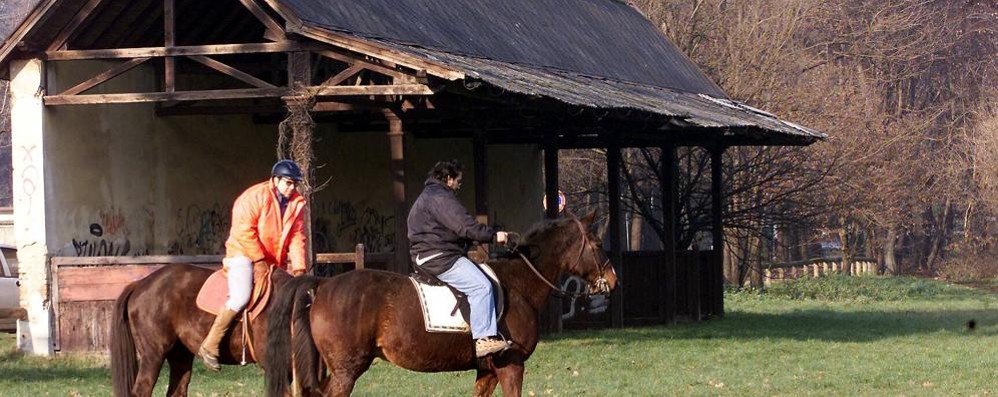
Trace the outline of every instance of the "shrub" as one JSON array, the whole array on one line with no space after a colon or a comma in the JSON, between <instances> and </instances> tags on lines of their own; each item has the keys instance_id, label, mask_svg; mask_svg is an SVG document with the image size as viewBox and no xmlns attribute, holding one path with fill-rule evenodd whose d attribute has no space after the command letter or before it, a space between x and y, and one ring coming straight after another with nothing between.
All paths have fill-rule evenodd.
<instances>
[{"instance_id":1,"label":"shrub","mask_svg":"<svg viewBox=\"0 0 998 397\"><path fill-rule=\"evenodd\" d=\"M992 253L968 253L966 254L959 254L949 257L938 266L937 272L940 277L947 280L958 282L976 281L998 277L998 254Z\"/></svg>"}]
</instances>

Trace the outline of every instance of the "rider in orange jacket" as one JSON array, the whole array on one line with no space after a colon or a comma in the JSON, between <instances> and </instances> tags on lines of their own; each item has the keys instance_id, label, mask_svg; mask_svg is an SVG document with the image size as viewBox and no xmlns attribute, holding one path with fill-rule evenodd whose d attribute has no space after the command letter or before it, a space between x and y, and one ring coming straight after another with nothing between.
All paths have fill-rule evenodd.
<instances>
[{"instance_id":1,"label":"rider in orange jacket","mask_svg":"<svg viewBox=\"0 0 998 397\"><path fill-rule=\"evenodd\" d=\"M306 236L304 224L305 199L295 189L302 179L302 174L299 166L291 160L282 160L273 165L271 179L250 187L237 198L232 208L232 225L226 245L226 254L223 263L226 273L230 296L216 318L198 353L208 368L216 371L220 368L218 363L219 343L240 311L248 304L252 290L254 264L259 263L287 270L296 277L307 271L306 252Z\"/></svg>"}]
</instances>

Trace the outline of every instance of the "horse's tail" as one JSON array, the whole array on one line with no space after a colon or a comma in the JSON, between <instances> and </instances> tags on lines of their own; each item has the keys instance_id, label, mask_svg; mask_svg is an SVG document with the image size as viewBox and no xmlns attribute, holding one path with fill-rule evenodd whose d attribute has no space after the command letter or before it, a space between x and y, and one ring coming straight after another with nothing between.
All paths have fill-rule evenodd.
<instances>
[{"instance_id":1,"label":"horse's tail","mask_svg":"<svg viewBox=\"0 0 998 397\"><path fill-rule=\"evenodd\" d=\"M293 279L282 286L276 296L268 315L267 344L267 353L265 359L267 396L278 397L285 396L290 383L293 366L300 387L305 390L318 391L319 383L320 360L311 333L309 315L313 290L322 279L309 276L301 276ZM292 364L292 349L294 360Z\"/></svg>"},{"instance_id":2,"label":"horse's tail","mask_svg":"<svg viewBox=\"0 0 998 397\"><path fill-rule=\"evenodd\" d=\"M131 389L135 382L137 370L137 362L135 346L128 319L128 301L139 283L133 283L126 287L116 301L113 313L110 339L112 383L114 396L122 397L131 395Z\"/></svg>"}]
</instances>

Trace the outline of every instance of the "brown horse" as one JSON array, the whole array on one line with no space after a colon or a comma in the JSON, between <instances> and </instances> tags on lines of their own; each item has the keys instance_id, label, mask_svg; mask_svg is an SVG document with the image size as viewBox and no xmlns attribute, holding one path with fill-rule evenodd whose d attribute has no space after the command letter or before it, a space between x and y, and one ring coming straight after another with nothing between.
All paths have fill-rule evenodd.
<instances>
[{"instance_id":1,"label":"brown horse","mask_svg":"<svg viewBox=\"0 0 998 397\"><path fill-rule=\"evenodd\" d=\"M505 396L520 396L525 362L533 353L538 341L538 315L559 276L565 272L581 277L590 283L590 293L609 293L616 285L617 277L598 240L588 231L595 214L591 214L580 220L573 217L543 222L534 227L518 250L520 257L490 262L507 291L507 310L499 325L500 332L513 342L512 348L481 360L475 358L472 340L469 334L425 332L417 293L405 275L380 271L364 270L354 271L332 278L299 277L285 285L274 302L268 334L269 354L264 363L269 396L283 396L287 392L292 367L304 395L346 396L351 393L357 380L377 356L406 369L424 372L458 371L478 369L474 392L476 396L490 396L499 382ZM326 377L323 365L330 370Z\"/></svg>"},{"instance_id":2,"label":"brown horse","mask_svg":"<svg viewBox=\"0 0 998 397\"><path fill-rule=\"evenodd\" d=\"M170 364L170 379L167 396L186 396L195 354L212 324L214 316L196 308L195 300L201 287L213 271L190 265L168 265L127 286L116 301L112 322L111 337L111 361L114 396L151 396L164 360ZM235 325L220 345L219 362L223 364L238 364L242 359L243 325ZM257 360L262 362L267 352L265 333L269 306L252 323L252 341ZM275 291L292 276L282 271L273 271L272 281ZM255 361L247 353L247 362Z\"/></svg>"}]
</instances>

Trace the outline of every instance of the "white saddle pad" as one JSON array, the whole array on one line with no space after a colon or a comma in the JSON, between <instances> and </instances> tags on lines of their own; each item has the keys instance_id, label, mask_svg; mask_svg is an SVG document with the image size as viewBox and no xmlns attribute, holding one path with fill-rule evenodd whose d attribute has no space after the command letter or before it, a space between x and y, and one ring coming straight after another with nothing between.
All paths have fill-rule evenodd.
<instances>
[{"instance_id":1,"label":"white saddle pad","mask_svg":"<svg viewBox=\"0 0 998 397\"><path fill-rule=\"evenodd\" d=\"M421 283L410 277L419 298L424 320L425 330L429 332L464 333L470 333L470 326L459 310L455 310L457 299L451 289L445 286L432 286ZM483 271L492 279L497 280L493 270L485 264L479 264Z\"/></svg>"}]
</instances>

